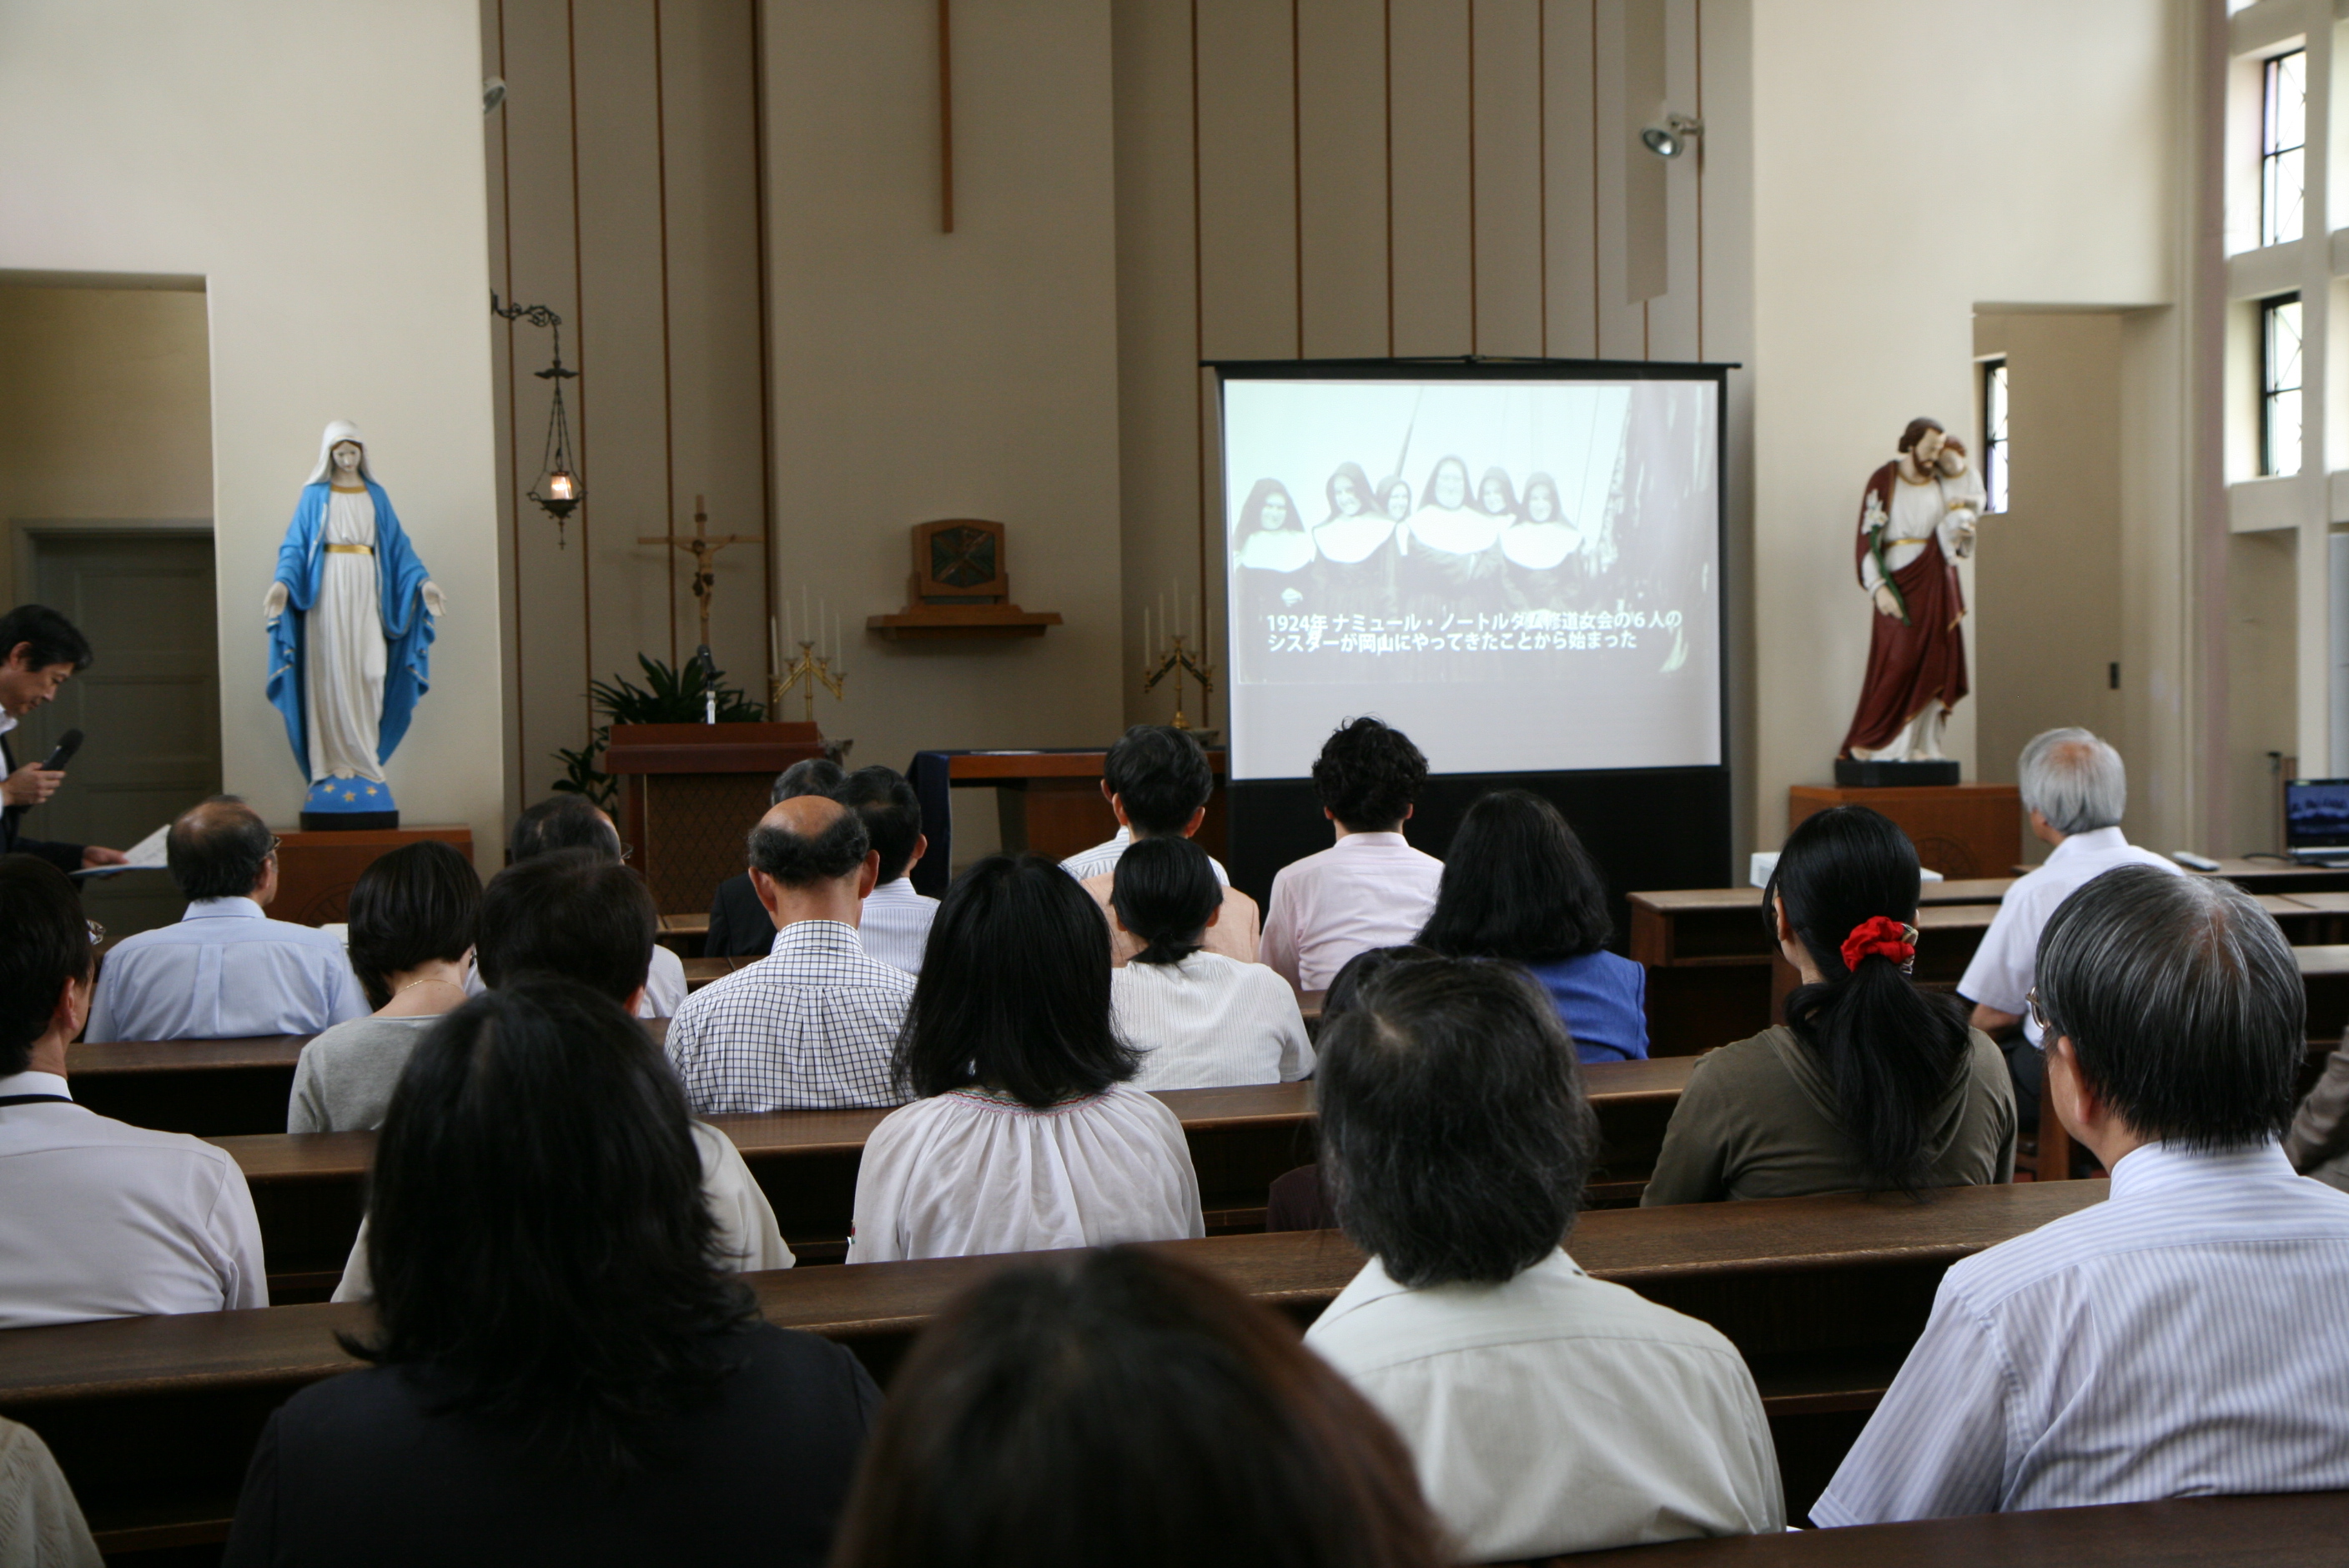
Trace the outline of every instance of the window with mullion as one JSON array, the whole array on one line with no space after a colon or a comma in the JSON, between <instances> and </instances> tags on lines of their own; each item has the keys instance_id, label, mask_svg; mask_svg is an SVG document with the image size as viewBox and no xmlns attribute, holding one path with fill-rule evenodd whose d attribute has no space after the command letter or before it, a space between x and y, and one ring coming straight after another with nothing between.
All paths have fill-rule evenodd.
<instances>
[{"instance_id":1,"label":"window with mullion","mask_svg":"<svg viewBox=\"0 0 2349 1568\"><path fill-rule=\"evenodd\" d=\"M2298 474L2302 464L2302 301L2295 294L2265 300L2261 305L2261 473L2274 477Z\"/></svg>"},{"instance_id":2,"label":"window with mullion","mask_svg":"<svg viewBox=\"0 0 2349 1568\"><path fill-rule=\"evenodd\" d=\"M2302 235L2305 141L2305 51L2295 51L2269 59L2264 66L2261 174L2261 243L2264 246L2297 241Z\"/></svg>"}]
</instances>

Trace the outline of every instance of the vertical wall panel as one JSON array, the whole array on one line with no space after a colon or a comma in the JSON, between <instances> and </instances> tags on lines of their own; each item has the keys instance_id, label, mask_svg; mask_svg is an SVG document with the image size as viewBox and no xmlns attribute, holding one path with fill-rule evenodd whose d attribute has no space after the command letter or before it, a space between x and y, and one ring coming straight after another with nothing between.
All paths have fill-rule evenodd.
<instances>
[{"instance_id":1,"label":"vertical wall panel","mask_svg":"<svg viewBox=\"0 0 2349 1568\"><path fill-rule=\"evenodd\" d=\"M1640 147L1638 154L1661 169L1664 188L1660 231L1662 242L1664 290L1649 303L1650 356L1658 359L1690 360L1697 358L1700 256L1698 242L1700 169L1705 151L1702 139L1677 160L1662 160ZM1699 0L1661 0L1663 101L1672 111L1699 116L1695 37Z\"/></svg>"},{"instance_id":2,"label":"vertical wall panel","mask_svg":"<svg viewBox=\"0 0 2349 1568\"><path fill-rule=\"evenodd\" d=\"M1466 0L1390 0L1393 69L1392 74L1394 352L1399 356L1457 355L1475 349L1474 273L1471 253L1468 56Z\"/></svg>"},{"instance_id":3,"label":"vertical wall panel","mask_svg":"<svg viewBox=\"0 0 2349 1568\"><path fill-rule=\"evenodd\" d=\"M1596 134L1595 0L1541 0L1544 9L1547 201L1548 355L1588 358L1599 353Z\"/></svg>"},{"instance_id":4,"label":"vertical wall panel","mask_svg":"<svg viewBox=\"0 0 2349 1568\"><path fill-rule=\"evenodd\" d=\"M1210 358L1294 357L1298 353L1297 201L1290 7L1269 0L1197 0L1198 80L1201 103L1216 106L1199 125L1199 211L1205 355Z\"/></svg>"},{"instance_id":5,"label":"vertical wall panel","mask_svg":"<svg viewBox=\"0 0 2349 1568\"><path fill-rule=\"evenodd\" d=\"M1301 234L1304 352L1307 357L1375 357L1387 354L1388 284L1386 256L1387 169L1383 0L1297 0L1299 42Z\"/></svg>"},{"instance_id":6,"label":"vertical wall panel","mask_svg":"<svg viewBox=\"0 0 2349 1568\"><path fill-rule=\"evenodd\" d=\"M1600 357L1640 360L1648 357L1647 311L1631 281L1625 228L1630 166L1625 129L1630 117L1623 62L1627 52L1627 18L1657 0L1596 0L1595 100L1598 108L1596 152L1597 209L1599 218L1597 318Z\"/></svg>"},{"instance_id":7,"label":"vertical wall panel","mask_svg":"<svg viewBox=\"0 0 2349 1568\"><path fill-rule=\"evenodd\" d=\"M1475 133L1477 346L1485 354L1517 356L1541 355L1544 278L1542 273L1542 24L1537 5L1516 0L1470 0L1475 33Z\"/></svg>"}]
</instances>

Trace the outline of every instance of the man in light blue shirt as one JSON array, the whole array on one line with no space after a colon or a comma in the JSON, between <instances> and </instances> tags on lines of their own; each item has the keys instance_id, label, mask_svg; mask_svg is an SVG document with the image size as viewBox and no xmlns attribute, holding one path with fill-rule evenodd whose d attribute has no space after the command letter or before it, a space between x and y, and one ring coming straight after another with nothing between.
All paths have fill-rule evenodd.
<instances>
[{"instance_id":1,"label":"man in light blue shirt","mask_svg":"<svg viewBox=\"0 0 2349 1568\"><path fill-rule=\"evenodd\" d=\"M312 1034L370 1012L340 940L319 929L268 919L263 911L278 891L277 841L254 811L233 796L207 799L175 821L167 838L168 870L191 903L179 924L129 936L106 954L85 1037L90 1041L227 1038Z\"/></svg>"},{"instance_id":2,"label":"man in light blue shirt","mask_svg":"<svg viewBox=\"0 0 2349 1568\"><path fill-rule=\"evenodd\" d=\"M2067 1129L2111 1170L2108 1199L1951 1266L1918 1344L1810 1517L1826 1526L2198 1496L2349 1489L2349 1194L2296 1175L2276 1140L2291 1119L2305 1026L2305 994L2292 952L2272 920L2240 889L2148 866L2120 866L2079 887L2053 913L2035 949L2036 990L2026 999L2046 1042L2045 1091Z\"/></svg>"}]
</instances>

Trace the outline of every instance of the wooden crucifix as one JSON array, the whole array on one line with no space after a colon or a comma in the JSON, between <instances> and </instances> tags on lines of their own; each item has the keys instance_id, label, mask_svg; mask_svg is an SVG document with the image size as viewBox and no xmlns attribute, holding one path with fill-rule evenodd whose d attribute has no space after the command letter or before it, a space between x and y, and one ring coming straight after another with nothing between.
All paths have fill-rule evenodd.
<instances>
[{"instance_id":1,"label":"wooden crucifix","mask_svg":"<svg viewBox=\"0 0 2349 1568\"><path fill-rule=\"evenodd\" d=\"M713 559L721 549L735 543L762 542L762 536L729 535L711 537L706 534L707 515L704 496L696 495L695 532L691 538L679 538L672 531L663 536L640 536L639 544L665 544L690 553L696 563L690 589L698 603L699 621L699 645L709 647L711 600L714 588Z\"/></svg>"}]
</instances>

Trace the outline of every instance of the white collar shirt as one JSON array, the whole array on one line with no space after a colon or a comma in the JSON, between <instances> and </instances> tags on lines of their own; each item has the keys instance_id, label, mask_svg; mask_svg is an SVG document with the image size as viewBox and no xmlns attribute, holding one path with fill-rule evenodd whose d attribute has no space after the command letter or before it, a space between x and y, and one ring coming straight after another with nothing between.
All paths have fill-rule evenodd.
<instances>
[{"instance_id":1,"label":"white collar shirt","mask_svg":"<svg viewBox=\"0 0 2349 1568\"><path fill-rule=\"evenodd\" d=\"M1784 1503L1775 1449L1754 1383L1740 1354L1717 1329L1588 1274L1562 1249L1505 1283L1403 1287L1373 1257L1308 1331L1305 1338L1391 1421L1412 1452L1423 1490L1465 1562L1524 1559L1692 1537L1762 1533L1784 1528Z\"/></svg>"},{"instance_id":2,"label":"white collar shirt","mask_svg":"<svg viewBox=\"0 0 2349 1568\"><path fill-rule=\"evenodd\" d=\"M781 926L767 956L706 986L688 998L670 1023L665 1046L697 1115L793 1109L880 1108L899 1105L906 1098L892 1081L893 1052L916 984L914 976L867 954L854 926L835 921L812 919Z\"/></svg>"},{"instance_id":3,"label":"white collar shirt","mask_svg":"<svg viewBox=\"0 0 2349 1568\"><path fill-rule=\"evenodd\" d=\"M1412 847L1401 832L1349 833L1331 847L1286 866L1274 876L1258 957L1301 993L1325 991L1342 965L1362 951L1413 942L1433 910L1444 862Z\"/></svg>"},{"instance_id":4,"label":"white collar shirt","mask_svg":"<svg viewBox=\"0 0 2349 1568\"><path fill-rule=\"evenodd\" d=\"M649 952L647 975L635 1016L642 1019L672 1018L690 991L681 958L672 950L657 941ZM463 985L468 996L479 996L490 988L469 956Z\"/></svg>"},{"instance_id":5,"label":"white collar shirt","mask_svg":"<svg viewBox=\"0 0 2349 1568\"><path fill-rule=\"evenodd\" d=\"M368 1015L370 1010L340 939L326 931L268 918L251 898L195 900L178 923L132 935L114 946L105 956L85 1036L90 1041L236 1038L319 1033L336 1023Z\"/></svg>"},{"instance_id":6,"label":"white collar shirt","mask_svg":"<svg viewBox=\"0 0 2349 1568\"><path fill-rule=\"evenodd\" d=\"M1315 1060L1296 996L1270 969L1202 949L1174 965L1130 963L1112 969L1112 1016L1119 1038L1143 1055L1131 1085L1144 1090L1227 1087L1291 1081L1307 1076Z\"/></svg>"},{"instance_id":7,"label":"white collar shirt","mask_svg":"<svg viewBox=\"0 0 2349 1568\"><path fill-rule=\"evenodd\" d=\"M2057 907L2075 891L2106 872L2124 865L2150 864L2182 876L2182 869L2163 855L2128 844L2118 826L2067 835L2043 865L2017 879L2006 892L1957 989L1963 997L2002 1013L2022 1016L2026 1036L2035 1044L2041 1032L2030 1016L2025 997L2034 983L2036 949L2041 932Z\"/></svg>"},{"instance_id":8,"label":"white collar shirt","mask_svg":"<svg viewBox=\"0 0 2349 1568\"><path fill-rule=\"evenodd\" d=\"M1810 1516L1831 1526L2193 1496L2349 1489L2349 1195L2295 1174L2278 1145L2206 1154L2162 1143L2137 1148L2114 1166L2108 1199L1951 1266L1921 1336Z\"/></svg>"},{"instance_id":9,"label":"white collar shirt","mask_svg":"<svg viewBox=\"0 0 2349 1568\"><path fill-rule=\"evenodd\" d=\"M908 876L877 884L863 903L858 929L859 937L868 955L910 974L918 975L930 926L939 906L939 901L916 892Z\"/></svg>"},{"instance_id":10,"label":"white collar shirt","mask_svg":"<svg viewBox=\"0 0 2349 1568\"><path fill-rule=\"evenodd\" d=\"M243 1171L224 1150L192 1137L131 1127L73 1103L64 1078L27 1071L0 1079L0 1100L23 1096L62 1097L0 1107L0 1329L135 1315L267 1306L266 1274L255 1210Z\"/></svg>"},{"instance_id":11,"label":"white collar shirt","mask_svg":"<svg viewBox=\"0 0 2349 1568\"><path fill-rule=\"evenodd\" d=\"M1112 872L1119 860L1133 841L1131 827L1121 825L1116 834L1110 840L1086 850L1061 861L1061 868L1081 882L1090 878ZM1220 883L1229 886L1228 874L1221 862L1210 855L1210 865Z\"/></svg>"}]
</instances>

